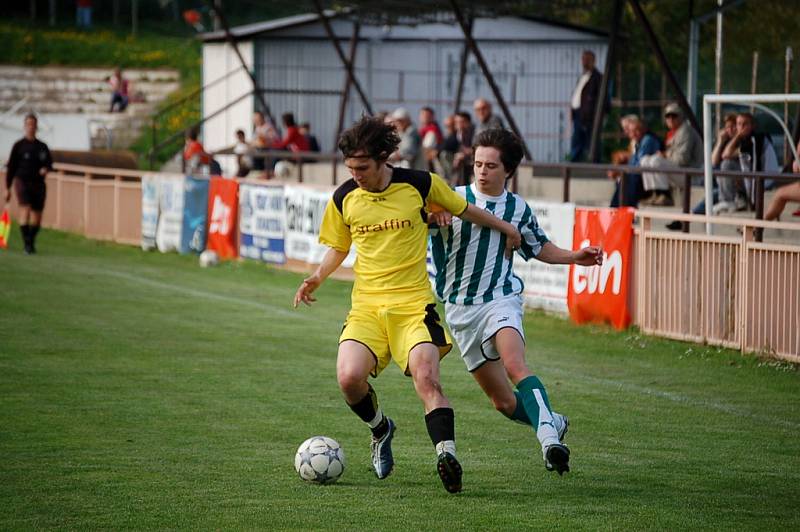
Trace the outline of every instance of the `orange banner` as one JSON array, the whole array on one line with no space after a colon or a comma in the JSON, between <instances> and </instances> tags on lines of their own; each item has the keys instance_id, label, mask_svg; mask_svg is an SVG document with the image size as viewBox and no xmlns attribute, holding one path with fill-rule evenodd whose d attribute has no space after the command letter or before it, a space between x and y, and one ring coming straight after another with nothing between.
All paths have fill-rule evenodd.
<instances>
[{"instance_id":1,"label":"orange banner","mask_svg":"<svg viewBox=\"0 0 800 532\"><path fill-rule=\"evenodd\" d=\"M7 250L11 227L11 222L8 209L6 208L0 216L0 248Z\"/></svg>"},{"instance_id":2,"label":"orange banner","mask_svg":"<svg viewBox=\"0 0 800 532\"><path fill-rule=\"evenodd\" d=\"M208 214L209 225L208 230L207 249L216 251L221 259L238 257L238 252L236 240L236 223L238 219L238 192L239 186L237 181L220 177L212 177L210 180Z\"/></svg>"},{"instance_id":3,"label":"orange banner","mask_svg":"<svg viewBox=\"0 0 800 532\"><path fill-rule=\"evenodd\" d=\"M576 209L573 239L573 250L592 245L602 247L604 255L604 262L602 266L587 267L571 265L567 300L570 316L576 323L597 322L607 322L620 330L626 328L631 322L630 310L627 302L630 276L634 210L629 208L618 209Z\"/></svg>"}]
</instances>

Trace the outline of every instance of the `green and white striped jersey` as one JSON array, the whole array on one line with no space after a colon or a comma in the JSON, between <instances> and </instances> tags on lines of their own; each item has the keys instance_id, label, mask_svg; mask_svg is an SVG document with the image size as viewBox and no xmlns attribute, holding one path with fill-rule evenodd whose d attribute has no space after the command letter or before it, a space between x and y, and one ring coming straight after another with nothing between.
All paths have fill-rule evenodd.
<instances>
[{"instance_id":1,"label":"green and white striped jersey","mask_svg":"<svg viewBox=\"0 0 800 532\"><path fill-rule=\"evenodd\" d=\"M451 226L431 229L431 243L433 263L435 270L435 292L441 301L465 305L482 304L501 298L522 293L524 286L522 280L513 273L513 256L509 260L505 255L506 236L494 230L474 225L455 216ZM506 191L502 195L495 197L482 194L473 185L456 187L455 191L463 196L471 203L518 227L522 237L522 245L517 251L526 261L539 254L543 245L549 241L529 206L519 195Z\"/></svg>"}]
</instances>

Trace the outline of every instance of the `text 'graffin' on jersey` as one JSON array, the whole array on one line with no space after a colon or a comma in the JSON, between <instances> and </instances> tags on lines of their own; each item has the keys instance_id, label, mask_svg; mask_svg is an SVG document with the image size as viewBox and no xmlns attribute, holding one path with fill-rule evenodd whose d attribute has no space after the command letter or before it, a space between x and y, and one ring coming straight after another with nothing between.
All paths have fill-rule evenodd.
<instances>
[{"instance_id":1,"label":"text 'graffin' on jersey","mask_svg":"<svg viewBox=\"0 0 800 532\"><path fill-rule=\"evenodd\" d=\"M360 234L364 234L372 232L378 232L392 230L398 230L406 228L411 228L412 224L411 220L405 219L406 220L393 219L389 220L384 220L383 223L366 225L356 226L356 232Z\"/></svg>"}]
</instances>

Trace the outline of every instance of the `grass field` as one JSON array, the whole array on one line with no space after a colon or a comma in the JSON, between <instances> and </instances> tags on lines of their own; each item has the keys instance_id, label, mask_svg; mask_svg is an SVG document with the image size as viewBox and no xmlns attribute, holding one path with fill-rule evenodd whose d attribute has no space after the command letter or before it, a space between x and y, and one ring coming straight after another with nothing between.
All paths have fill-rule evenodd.
<instances>
[{"instance_id":1,"label":"grass field","mask_svg":"<svg viewBox=\"0 0 800 532\"><path fill-rule=\"evenodd\" d=\"M740 356L737 352L651 338L601 327L575 327L565 320L533 312L526 318L529 362L548 387L553 407L571 417L572 472L561 478L545 471L533 432L494 412L454 353L443 362L443 385L456 410L458 452L465 470L463 494L445 493L434 471L434 455L410 381L392 366L374 384L386 411L397 421L394 474L382 482L374 478L369 465L368 431L342 402L334 377L335 343L348 306L349 283L330 281L320 290L316 307L293 311L289 302L301 277L248 261L202 270L194 257L156 254L44 230L36 257L22 255L15 231L11 250L0 253L0 529L16 530L38 528L99 529L402 529L407 530L500 529L799 529L800 494L800 375L792 366ZM338 484L318 487L299 480L293 468L294 449L306 438L319 433L335 437L347 452L348 468Z\"/></svg>"}]
</instances>

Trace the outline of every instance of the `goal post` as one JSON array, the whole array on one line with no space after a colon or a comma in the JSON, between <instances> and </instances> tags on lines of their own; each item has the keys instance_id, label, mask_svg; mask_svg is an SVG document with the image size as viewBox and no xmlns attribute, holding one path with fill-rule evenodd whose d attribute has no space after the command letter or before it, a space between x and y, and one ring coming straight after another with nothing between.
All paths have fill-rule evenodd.
<instances>
[{"instance_id":1,"label":"goal post","mask_svg":"<svg viewBox=\"0 0 800 532\"><path fill-rule=\"evenodd\" d=\"M703 98L703 136L704 158L704 186L706 210L706 216L710 215L713 204L713 171L711 157L715 133L712 129L712 119L711 104L724 103L746 106L753 106L769 114L781 125L792 153L796 161L800 161L792 136L787 126L776 112L761 104L768 103L777 103L800 102L800 94L706 94ZM712 222L706 222L706 233L712 235Z\"/></svg>"}]
</instances>

